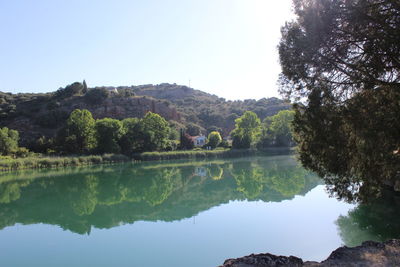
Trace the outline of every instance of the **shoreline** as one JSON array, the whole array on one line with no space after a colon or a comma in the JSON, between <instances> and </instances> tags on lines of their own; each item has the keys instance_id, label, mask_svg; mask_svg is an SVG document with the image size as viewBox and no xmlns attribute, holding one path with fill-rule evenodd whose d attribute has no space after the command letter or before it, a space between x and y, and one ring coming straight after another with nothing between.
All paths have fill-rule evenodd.
<instances>
[{"instance_id":1,"label":"shoreline","mask_svg":"<svg viewBox=\"0 0 400 267\"><path fill-rule=\"evenodd\" d=\"M304 267L318 267L341 266L400 266L400 239L393 239L383 242L367 241L363 242L360 246L352 247L343 246L333 251L327 259L320 262L310 261L304 261L300 258L293 256L280 256L268 253L258 254L254 254L234 259L229 259L225 260L224 264L218 267L260 267L281 266Z\"/></svg>"},{"instance_id":2,"label":"shoreline","mask_svg":"<svg viewBox=\"0 0 400 267\"><path fill-rule=\"evenodd\" d=\"M72 155L68 156L57 156L29 157L12 159L14 158L6 158L0 159L0 172L8 172L20 170L37 169L47 169L62 168L80 166L88 166L104 164L112 164L126 162L169 161L167 160L189 159L204 159L227 158L245 157L261 155L275 155L291 153L293 152L293 148L283 147L277 147L263 150L247 149L232 149L200 150L184 150L156 152L146 152L134 154L130 157L120 154L88 155L84 155L76 156Z\"/></svg>"}]
</instances>

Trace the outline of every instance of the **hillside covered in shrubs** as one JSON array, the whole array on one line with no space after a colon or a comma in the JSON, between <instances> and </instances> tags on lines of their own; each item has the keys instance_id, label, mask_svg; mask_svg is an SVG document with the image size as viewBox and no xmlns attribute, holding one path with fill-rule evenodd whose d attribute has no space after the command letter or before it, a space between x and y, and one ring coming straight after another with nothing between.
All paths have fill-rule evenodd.
<instances>
[{"instance_id":1,"label":"hillside covered in shrubs","mask_svg":"<svg viewBox=\"0 0 400 267\"><path fill-rule=\"evenodd\" d=\"M37 94L27 93L16 94L0 92L0 127L5 127L19 131L20 145L34 150L49 138L53 137L66 126L66 121L73 110L80 109L86 109L90 111L95 119L111 118L121 120L128 118L143 118L149 111L158 114L167 120L170 126L178 131L183 128L188 134L195 136L201 133L206 135L213 131L219 131L224 138L235 128L235 120L241 116L247 111L254 111L262 121L265 117L276 114L281 110L289 109L290 105L282 100L274 98L255 100L229 101L207 93L184 86L172 84L147 85L124 87L99 87L89 88L84 80L82 83L76 82L54 92Z\"/></svg>"}]
</instances>

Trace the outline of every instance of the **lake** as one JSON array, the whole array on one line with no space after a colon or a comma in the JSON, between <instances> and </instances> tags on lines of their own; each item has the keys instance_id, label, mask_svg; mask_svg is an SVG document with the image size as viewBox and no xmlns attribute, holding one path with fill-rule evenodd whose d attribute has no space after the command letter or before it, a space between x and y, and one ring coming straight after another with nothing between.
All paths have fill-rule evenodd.
<instances>
[{"instance_id":1,"label":"lake","mask_svg":"<svg viewBox=\"0 0 400 267\"><path fill-rule=\"evenodd\" d=\"M257 253L267 252L282 255L293 255L308 260L320 261L328 257L331 251L342 245L356 246L365 240L383 240L398 236L399 216L385 204L380 203L368 206L348 204L329 197L324 188L323 183L316 175L305 170L289 155L189 162L185 161L118 164L56 170L38 170L5 173L0 176L0 266L200 266L219 266L226 259Z\"/></svg>"}]
</instances>

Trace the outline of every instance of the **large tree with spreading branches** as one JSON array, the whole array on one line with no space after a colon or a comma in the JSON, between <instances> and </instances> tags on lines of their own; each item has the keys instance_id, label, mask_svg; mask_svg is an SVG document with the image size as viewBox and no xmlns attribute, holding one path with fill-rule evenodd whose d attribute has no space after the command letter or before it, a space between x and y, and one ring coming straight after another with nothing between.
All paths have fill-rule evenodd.
<instances>
[{"instance_id":1,"label":"large tree with spreading branches","mask_svg":"<svg viewBox=\"0 0 400 267\"><path fill-rule=\"evenodd\" d=\"M279 50L282 73L280 78L281 86L281 93L294 101L295 117L293 124L296 140L299 145L300 158L304 166L318 173L324 178L330 192L336 196L351 201L363 201L379 196L384 187L400 190L400 66L400 2L391 0L294 0L294 10L297 17L295 21L289 22L283 27Z\"/></svg>"}]
</instances>

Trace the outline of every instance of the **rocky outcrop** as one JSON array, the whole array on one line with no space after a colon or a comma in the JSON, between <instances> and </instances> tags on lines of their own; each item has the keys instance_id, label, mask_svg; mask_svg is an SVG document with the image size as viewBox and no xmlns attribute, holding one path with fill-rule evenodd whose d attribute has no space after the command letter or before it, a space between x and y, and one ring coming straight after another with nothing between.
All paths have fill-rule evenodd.
<instances>
[{"instance_id":1,"label":"rocky outcrop","mask_svg":"<svg viewBox=\"0 0 400 267\"><path fill-rule=\"evenodd\" d=\"M285 266L296 267L300 266L311 267L346 266L393 266L400 266L400 240L390 240L382 243L370 241L363 242L361 246L355 247L341 247L332 252L330 256L325 260L321 262L313 262L309 261L303 262L302 259L292 256L278 256L266 253L267 254L254 254L240 258L226 260L221 267L272 267Z\"/></svg>"},{"instance_id":2,"label":"rocky outcrop","mask_svg":"<svg viewBox=\"0 0 400 267\"><path fill-rule=\"evenodd\" d=\"M111 96L98 103L91 104L86 102L83 96L74 96L59 102L55 108L49 109L47 103L41 106L37 111L26 114L22 113L10 119L3 121L2 125L12 129L18 130L21 139L20 146L27 146L42 136L53 137L56 133L65 123L70 113L75 109L86 109L90 111L95 119L101 119L106 117L118 119L123 119L133 117L141 118L149 111L159 114L166 119L181 122L182 116L173 105L166 101L144 96L126 97Z\"/></svg>"},{"instance_id":3,"label":"rocky outcrop","mask_svg":"<svg viewBox=\"0 0 400 267\"><path fill-rule=\"evenodd\" d=\"M114 97L106 99L103 103L101 103L94 105L88 105L82 101L80 108L85 108L91 111L93 115L93 117L98 118L111 117L109 118L122 119L132 117L142 117L149 111L159 114L168 120L181 121L181 116L173 106L168 104L167 102L147 97L143 97L129 97L131 98Z\"/></svg>"}]
</instances>

